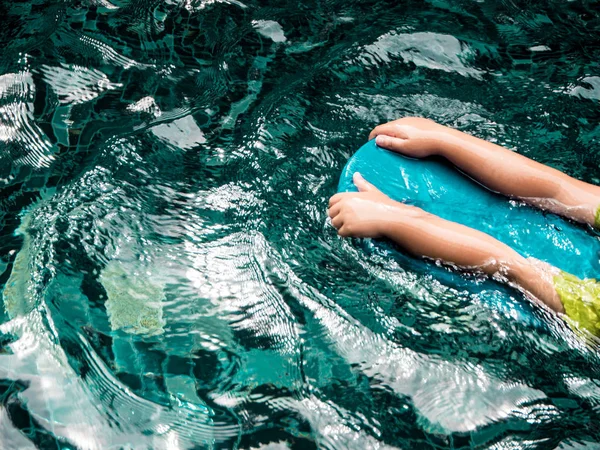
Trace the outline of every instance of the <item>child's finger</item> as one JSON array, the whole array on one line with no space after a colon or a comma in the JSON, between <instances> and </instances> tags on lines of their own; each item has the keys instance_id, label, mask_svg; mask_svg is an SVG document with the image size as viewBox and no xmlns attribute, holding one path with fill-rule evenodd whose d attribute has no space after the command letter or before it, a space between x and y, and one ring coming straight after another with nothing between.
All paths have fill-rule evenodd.
<instances>
[{"instance_id":1,"label":"child's finger","mask_svg":"<svg viewBox=\"0 0 600 450\"><path fill-rule=\"evenodd\" d=\"M402 138L392 137L385 135L378 135L376 138L376 144L381 147L390 150L400 152L404 149L407 140Z\"/></svg>"},{"instance_id":2,"label":"child's finger","mask_svg":"<svg viewBox=\"0 0 600 450\"><path fill-rule=\"evenodd\" d=\"M337 229L338 229L342 226L343 222L343 215L341 214L339 214L331 220L332 225Z\"/></svg>"},{"instance_id":3,"label":"child's finger","mask_svg":"<svg viewBox=\"0 0 600 450\"><path fill-rule=\"evenodd\" d=\"M338 235L341 237L350 237L351 235L349 228L347 226L343 226L339 228L338 229Z\"/></svg>"},{"instance_id":4,"label":"child's finger","mask_svg":"<svg viewBox=\"0 0 600 450\"><path fill-rule=\"evenodd\" d=\"M356 187L358 188L359 192L367 192L376 191L377 189L370 183L365 180L360 173L356 172L353 176L353 181Z\"/></svg>"},{"instance_id":5,"label":"child's finger","mask_svg":"<svg viewBox=\"0 0 600 450\"><path fill-rule=\"evenodd\" d=\"M372 130L369 136L369 141L379 135L383 135L401 138L405 139L409 138L402 126L395 124L389 123L387 124L379 125Z\"/></svg>"},{"instance_id":6,"label":"child's finger","mask_svg":"<svg viewBox=\"0 0 600 450\"><path fill-rule=\"evenodd\" d=\"M330 208L342 199L344 195L344 193L337 193L330 198L329 203L329 208Z\"/></svg>"},{"instance_id":7,"label":"child's finger","mask_svg":"<svg viewBox=\"0 0 600 450\"><path fill-rule=\"evenodd\" d=\"M342 207L342 204L339 202L328 209L328 214L331 219L335 218L339 213Z\"/></svg>"}]
</instances>

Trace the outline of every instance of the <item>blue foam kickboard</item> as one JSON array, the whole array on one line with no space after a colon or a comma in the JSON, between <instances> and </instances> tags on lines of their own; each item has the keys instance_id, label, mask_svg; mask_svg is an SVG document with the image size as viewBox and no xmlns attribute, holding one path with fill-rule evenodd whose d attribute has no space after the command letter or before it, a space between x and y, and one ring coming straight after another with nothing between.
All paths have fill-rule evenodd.
<instances>
[{"instance_id":1,"label":"blue foam kickboard","mask_svg":"<svg viewBox=\"0 0 600 450\"><path fill-rule=\"evenodd\" d=\"M338 187L339 192L357 191L351 179L355 172L360 172L364 178L393 199L417 206L433 214L484 232L503 242L525 256L538 258L579 277L595 278L599 271L600 240L587 229L557 216L511 200L486 189L466 176L442 159L413 159L379 148L372 139L350 158L342 172ZM382 242L369 243L372 249L387 252L406 269L432 274L442 282L456 288L476 293L485 291L482 296L491 306L510 313L525 322L539 324L528 301L515 291L495 283L478 281L472 277L464 277L428 262L407 256L393 247Z\"/></svg>"}]
</instances>

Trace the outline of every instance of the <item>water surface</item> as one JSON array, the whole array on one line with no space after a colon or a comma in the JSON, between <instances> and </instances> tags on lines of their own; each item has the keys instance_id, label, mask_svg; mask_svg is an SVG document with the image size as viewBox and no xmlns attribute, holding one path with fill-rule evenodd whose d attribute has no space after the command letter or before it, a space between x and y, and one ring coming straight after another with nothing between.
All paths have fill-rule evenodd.
<instances>
[{"instance_id":1,"label":"water surface","mask_svg":"<svg viewBox=\"0 0 600 450\"><path fill-rule=\"evenodd\" d=\"M599 184L600 18L592 2L458 0L350 2L334 0L299 2L192 0L38 0L0 3L0 75L0 289L0 448L140 448L171 449L206 448L437 448L550 449L600 446L600 358L561 323L551 320L549 330L534 329L488 307L485 298L449 288L427 274L414 273L338 238L326 220L327 198L334 193L341 167L377 124L410 114L427 117L498 143L585 180Z\"/></svg>"}]
</instances>

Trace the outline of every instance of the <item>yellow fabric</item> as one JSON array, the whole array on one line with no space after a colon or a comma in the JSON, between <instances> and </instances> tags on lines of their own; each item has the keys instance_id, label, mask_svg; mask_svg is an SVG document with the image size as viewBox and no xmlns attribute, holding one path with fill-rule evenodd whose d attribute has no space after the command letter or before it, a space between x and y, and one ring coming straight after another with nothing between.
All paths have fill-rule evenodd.
<instances>
[{"instance_id":1,"label":"yellow fabric","mask_svg":"<svg viewBox=\"0 0 600 450\"><path fill-rule=\"evenodd\" d=\"M561 271L562 272L554 277L554 285L564 307L566 315L580 328L584 329L597 336L600 336L600 283L594 279L586 279L582 280L575 276Z\"/></svg>"},{"instance_id":2,"label":"yellow fabric","mask_svg":"<svg viewBox=\"0 0 600 450\"><path fill-rule=\"evenodd\" d=\"M600 205L596 211L595 217L594 226L596 229L600 230Z\"/></svg>"}]
</instances>

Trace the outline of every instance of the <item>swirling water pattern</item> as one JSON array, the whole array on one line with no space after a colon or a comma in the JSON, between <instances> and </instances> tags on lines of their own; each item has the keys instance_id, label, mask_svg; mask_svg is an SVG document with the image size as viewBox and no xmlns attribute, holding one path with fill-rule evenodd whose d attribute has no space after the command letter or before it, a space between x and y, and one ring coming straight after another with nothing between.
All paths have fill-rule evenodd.
<instances>
[{"instance_id":1,"label":"swirling water pattern","mask_svg":"<svg viewBox=\"0 0 600 450\"><path fill-rule=\"evenodd\" d=\"M593 2L479 0L258 2L230 0L34 0L1 3L0 104L0 289L0 448L165 448L424 448L565 449L600 446L600 359L596 350L581 343L564 325L549 317L550 330L537 330L490 309L482 298L450 289L425 274L412 273L338 238L326 221L326 205L343 164L376 124L405 115L425 116L494 141L588 181L599 183L600 19Z\"/></svg>"}]
</instances>

